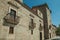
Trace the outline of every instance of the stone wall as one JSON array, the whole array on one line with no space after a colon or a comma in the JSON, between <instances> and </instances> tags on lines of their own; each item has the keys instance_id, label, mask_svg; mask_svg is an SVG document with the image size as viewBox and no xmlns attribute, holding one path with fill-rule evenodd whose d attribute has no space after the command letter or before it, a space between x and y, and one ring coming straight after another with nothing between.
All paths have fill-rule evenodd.
<instances>
[{"instance_id":1,"label":"stone wall","mask_svg":"<svg viewBox=\"0 0 60 40\"><path fill-rule=\"evenodd\" d=\"M21 5L15 1L14 0L10 1L12 0L7 0L3 1L5 0L0 0L0 40L40 40L40 35L39 37L40 33L41 32L42 32L42 40L44 40L44 31L43 30L41 31L39 31L39 26L40 28L39 24L40 26L40 21L38 20L42 20L40 18L35 15L31 12L29 11ZM19 19L19 23L18 24L14 26L14 34L9 34L9 27L11 26L4 26L3 23L4 22L3 19L10 11L10 9L12 9L16 11L17 13L16 12L17 16L21 17ZM36 24L36 26L33 31L33 35L31 34L31 30L29 30L29 23L31 19L32 18ZM7 3L10 2L13 4L15 4L13 5L9 4ZM30 14L34 16L34 18L30 16ZM18 7L20 8L16 8L14 5L15 5ZM42 24L43 27L43 21L41 22Z\"/></svg>"}]
</instances>

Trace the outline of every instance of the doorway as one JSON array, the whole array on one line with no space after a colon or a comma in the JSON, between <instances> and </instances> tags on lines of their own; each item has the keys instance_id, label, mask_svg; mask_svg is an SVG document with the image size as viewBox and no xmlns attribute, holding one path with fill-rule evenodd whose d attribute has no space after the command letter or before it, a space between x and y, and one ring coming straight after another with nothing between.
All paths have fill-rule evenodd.
<instances>
[{"instance_id":1,"label":"doorway","mask_svg":"<svg viewBox=\"0 0 60 40\"><path fill-rule=\"evenodd\" d=\"M42 32L40 32L40 40L42 40Z\"/></svg>"}]
</instances>

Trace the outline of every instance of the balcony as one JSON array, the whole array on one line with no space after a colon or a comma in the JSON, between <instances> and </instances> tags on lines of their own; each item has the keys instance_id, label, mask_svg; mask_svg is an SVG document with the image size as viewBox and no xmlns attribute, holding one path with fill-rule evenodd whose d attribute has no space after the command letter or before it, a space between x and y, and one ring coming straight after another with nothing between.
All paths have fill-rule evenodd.
<instances>
[{"instance_id":1,"label":"balcony","mask_svg":"<svg viewBox=\"0 0 60 40\"><path fill-rule=\"evenodd\" d=\"M29 25L29 29L34 29L36 27L36 23L30 23Z\"/></svg>"},{"instance_id":2,"label":"balcony","mask_svg":"<svg viewBox=\"0 0 60 40\"><path fill-rule=\"evenodd\" d=\"M14 16L9 15L11 14L8 14L4 17L4 21L10 24L17 25L19 22L19 16L16 16L14 19Z\"/></svg>"},{"instance_id":3,"label":"balcony","mask_svg":"<svg viewBox=\"0 0 60 40\"><path fill-rule=\"evenodd\" d=\"M40 23L39 30L42 31L43 29L43 27Z\"/></svg>"},{"instance_id":4,"label":"balcony","mask_svg":"<svg viewBox=\"0 0 60 40\"><path fill-rule=\"evenodd\" d=\"M43 29L42 25L41 27L40 25L39 30L42 31Z\"/></svg>"}]
</instances>

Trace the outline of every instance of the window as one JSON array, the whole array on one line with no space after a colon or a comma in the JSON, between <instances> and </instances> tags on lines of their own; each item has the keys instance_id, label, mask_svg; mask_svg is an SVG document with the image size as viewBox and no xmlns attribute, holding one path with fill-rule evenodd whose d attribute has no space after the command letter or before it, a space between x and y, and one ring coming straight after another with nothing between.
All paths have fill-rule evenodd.
<instances>
[{"instance_id":1,"label":"window","mask_svg":"<svg viewBox=\"0 0 60 40\"><path fill-rule=\"evenodd\" d=\"M41 20L38 21L41 22Z\"/></svg>"},{"instance_id":2,"label":"window","mask_svg":"<svg viewBox=\"0 0 60 40\"><path fill-rule=\"evenodd\" d=\"M51 25L49 25L49 29L51 29Z\"/></svg>"},{"instance_id":3,"label":"window","mask_svg":"<svg viewBox=\"0 0 60 40\"><path fill-rule=\"evenodd\" d=\"M42 27L41 23L40 26L41 27Z\"/></svg>"},{"instance_id":4,"label":"window","mask_svg":"<svg viewBox=\"0 0 60 40\"><path fill-rule=\"evenodd\" d=\"M33 26L33 19L31 19L31 23Z\"/></svg>"},{"instance_id":5,"label":"window","mask_svg":"<svg viewBox=\"0 0 60 40\"><path fill-rule=\"evenodd\" d=\"M33 19L31 19L31 21L29 23L29 29L33 29Z\"/></svg>"},{"instance_id":6,"label":"window","mask_svg":"<svg viewBox=\"0 0 60 40\"><path fill-rule=\"evenodd\" d=\"M50 39L51 37L51 32L50 34Z\"/></svg>"},{"instance_id":7,"label":"window","mask_svg":"<svg viewBox=\"0 0 60 40\"><path fill-rule=\"evenodd\" d=\"M33 30L31 30L31 34L33 35Z\"/></svg>"},{"instance_id":8,"label":"window","mask_svg":"<svg viewBox=\"0 0 60 40\"><path fill-rule=\"evenodd\" d=\"M14 27L9 27L9 34L13 34L14 32Z\"/></svg>"},{"instance_id":9,"label":"window","mask_svg":"<svg viewBox=\"0 0 60 40\"><path fill-rule=\"evenodd\" d=\"M34 27L33 19L31 19L31 22L29 24L29 28L31 31L32 36L33 35L33 31Z\"/></svg>"},{"instance_id":10,"label":"window","mask_svg":"<svg viewBox=\"0 0 60 40\"><path fill-rule=\"evenodd\" d=\"M11 17L12 15L15 19L16 15L16 11L12 9L11 8L10 15Z\"/></svg>"},{"instance_id":11,"label":"window","mask_svg":"<svg viewBox=\"0 0 60 40\"><path fill-rule=\"evenodd\" d=\"M42 25L40 23L39 30L42 31Z\"/></svg>"}]
</instances>

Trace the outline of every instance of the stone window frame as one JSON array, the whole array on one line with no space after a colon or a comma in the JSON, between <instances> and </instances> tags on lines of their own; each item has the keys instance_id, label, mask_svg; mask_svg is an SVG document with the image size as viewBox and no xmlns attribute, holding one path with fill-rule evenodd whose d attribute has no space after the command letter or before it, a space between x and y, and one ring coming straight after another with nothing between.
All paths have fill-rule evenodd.
<instances>
[{"instance_id":1,"label":"stone window frame","mask_svg":"<svg viewBox=\"0 0 60 40\"><path fill-rule=\"evenodd\" d=\"M11 10L14 10L16 12L14 18L16 17L17 13L17 9L11 6L8 8L8 14L10 14Z\"/></svg>"},{"instance_id":2,"label":"stone window frame","mask_svg":"<svg viewBox=\"0 0 60 40\"><path fill-rule=\"evenodd\" d=\"M13 16L15 19L16 15L16 11L12 9L11 9L9 14L11 15L9 16ZM13 10L14 13L13 14L11 13Z\"/></svg>"}]
</instances>

